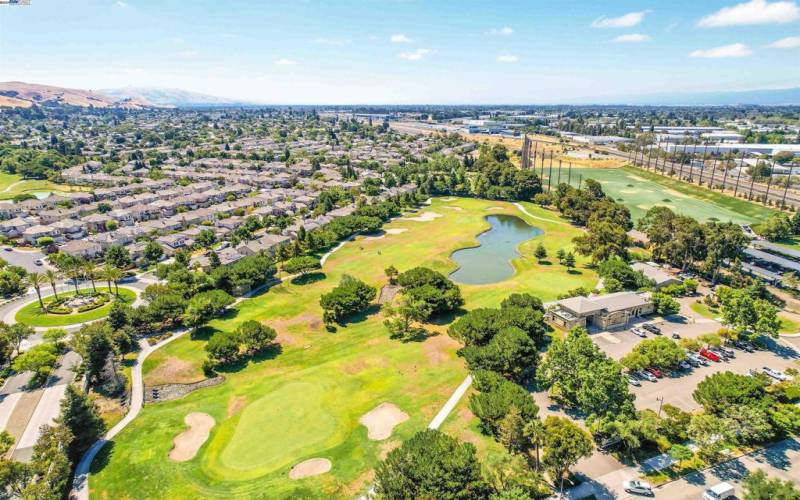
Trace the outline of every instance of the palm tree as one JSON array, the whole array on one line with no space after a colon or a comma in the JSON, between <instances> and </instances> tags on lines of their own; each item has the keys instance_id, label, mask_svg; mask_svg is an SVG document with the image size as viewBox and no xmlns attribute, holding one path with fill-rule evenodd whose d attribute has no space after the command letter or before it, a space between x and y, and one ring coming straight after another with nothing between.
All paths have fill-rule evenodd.
<instances>
[{"instance_id":1,"label":"palm tree","mask_svg":"<svg viewBox=\"0 0 800 500\"><path fill-rule=\"evenodd\" d=\"M86 261L87 262L82 263L81 268L82 273L84 277L88 278L91 282L93 290L95 293L97 292L95 284L96 270L94 264L90 262Z\"/></svg>"},{"instance_id":2,"label":"palm tree","mask_svg":"<svg viewBox=\"0 0 800 500\"><path fill-rule=\"evenodd\" d=\"M78 285L78 281L82 274L81 264L77 263L70 263L65 271L67 276L72 279L75 290L75 294L77 295L79 294Z\"/></svg>"},{"instance_id":3,"label":"palm tree","mask_svg":"<svg viewBox=\"0 0 800 500\"><path fill-rule=\"evenodd\" d=\"M123 272L119 269L112 265L107 263L103 270L103 274L108 283L109 293L111 290L111 282L114 282L115 291L115 295L119 296L118 289L118 281L123 277Z\"/></svg>"},{"instance_id":4,"label":"palm tree","mask_svg":"<svg viewBox=\"0 0 800 500\"><path fill-rule=\"evenodd\" d=\"M45 307L42 299L40 290L41 286L45 282L45 278L43 274L36 272L31 272L27 274L27 279L36 292L40 305L41 310L45 312Z\"/></svg>"},{"instance_id":5,"label":"palm tree","mask_svg":"<svg viewBox=\"0 0 800 500\"><path fill-rule=\"evenodd\" d=\"M56 287L56 283L59 277L57 273L51 269L48 269L45 274L46 278L50 284L53 290L56 300L58 300L57 290Z\"/></svg>"}]
</instances>

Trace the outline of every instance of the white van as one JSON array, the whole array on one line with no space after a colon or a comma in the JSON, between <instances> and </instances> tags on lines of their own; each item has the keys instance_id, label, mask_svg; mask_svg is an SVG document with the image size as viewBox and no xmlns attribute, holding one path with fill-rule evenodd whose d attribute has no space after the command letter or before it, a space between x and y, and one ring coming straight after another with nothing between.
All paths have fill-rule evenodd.
<instances>
[{"instance_id":1,"label":"white van","mask_svg":"<svg viewBox=\"0 0 800 500\"><path fill-rule=\"evenodd\" d=\"M705 491L702 496L702 500L722 500L730 498L735 497L735 490L733 486L726 482L724 482L716 485Z\"/></svg>"}]
</instances>

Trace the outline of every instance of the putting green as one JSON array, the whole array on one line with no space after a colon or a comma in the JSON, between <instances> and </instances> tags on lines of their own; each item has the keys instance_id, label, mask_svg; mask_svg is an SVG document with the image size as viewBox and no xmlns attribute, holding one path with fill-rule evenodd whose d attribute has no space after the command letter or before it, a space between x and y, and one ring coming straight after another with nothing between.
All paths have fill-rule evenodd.
<instances>
[{"instance_id":1,"label":"putting green","mask_svg":"<svg viewBox=\"0 0 800 500\"><path fill-rule=\"evenodd\" d=\"M593 179L601 183L604 192L616 200L628 207L634 220L641 218L649 208L656 206L665 206L679 213L691 216L701 221L714 220L751 224L761 222L774 213L773 209L707 189L632 167L602 169L582 168L572 168L571 176L566 168L562 168L560 180L577 187L578 183L587 179ZM554 170L553 175L553 184L557 183L558 177Z\"/></svg>"},{"instance_id":2,"label":"putting green","mask_svg":"<svg viewBox=\"0 0 800 500\"><path fill-rule=\"evenodd\" d=\"M281 466L289 463L305 449L313 449L335 434L337 423L332 414L324 407L322 386L308 383L290 383L247 406L244 410L239 420L234 433L221 455L221 462L224 466L246 472L255 472L259 475L268 473Z\"/></svg>"}]
</instances>

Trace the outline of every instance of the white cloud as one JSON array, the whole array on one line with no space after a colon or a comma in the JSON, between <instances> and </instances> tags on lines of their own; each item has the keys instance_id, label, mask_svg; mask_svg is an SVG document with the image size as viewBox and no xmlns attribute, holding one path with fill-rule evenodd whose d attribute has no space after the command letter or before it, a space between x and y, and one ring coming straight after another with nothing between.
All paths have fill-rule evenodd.
<instances>
[{"instance_id":1,"label":"white cloud","mask_svg":"<svg viewBox=\"0 0 800 500\"><path fill-rule=\"evenodd\" d=\"M186 50L188 51L183 51L178 54L182 57L191 58L199 56L199 52L191 50Z\"/></svg>"},{"instance_id":2,"label":"white cloud","mask_svg":"<svg viewBox=\"0 0 800 500\"><path fill-rule=\"evenodd\" d=\"M404 60L414 61L419 60L433 52L429 49L424 48L420 48L410 52L402 52L397 56Z\"/></svg>"},{"instance_id":3,"label":"white cloud","mask_svg":"<svg viewBox=\"0 0 800 500\"><path fill-rule=\"evenodd\" d=\"M131 76L137 75L141 75L145 73L144 69L140 67L133 67L131 68L125 68L124 72L128 75L133 75Z\"/></svg>"},{"instance_id":4,"label":"white cloud","mask_svg":"<svg viewBox=\"0 0 800 500\"><path fill-rule=\"evenodd\" d=\"M290 59L282 58L280 59L274 60L273 63L277 65L295 65L298 63L295 61Z\"/></svg>"},{"instance_id":5,"label":"white cloud","mask_svg":"<svg viewBox=\"0 0 800 500\"><path fill-rule=\"evenodd\" d=\"M800 8L794 0L770 2L766 0L751 0L751 1L724 8L701 19L697 25L701 27L722 27L744 25L773 24L784 24L800 19Z\"/></svg>"},{"instance_id":6,"label":"white cloud","mask_svg":"<svg viewBox=\"0 0 800 500\"><path fill-rule=\"evenodd\" d=\"M614 39L615 42L620 43L636 43L648 41L652 38L648 35L632 33L634 34L626 34L618 36Z\"/></svg>"},{"instance_id":7,"label":"white cloud","mask_svg":"<svg viewBox=\"0 0 800 500\"><path fill-rule=\"evenodd\" d=\"M507 26L500 28L493 28L489 30L489 34L494 35L500 35L505 36L512 35L514 31L511 27Z\"/></svg>"},{"instance_id":8,"label":"white cloud","mask_svg":"<svg viewBox=\"0 0 800 500\"><path fill-rule=\"evenodd\" d=\"M393 43L411 43L414 41L413 40L404 34L395 34L390 36L390 41Z\"/></svg>"},{"instance_id":9,"label":"white cloud","mask_svg":"<svg viewBox=\"0 0 800 500\"><path fill-rule=\"evenodd\" d=\"M127 3L121 0L117 0L114 4L116 7L123 8L127 8L131 6Z\"/></svg>"},{"instance_id":10,"label":"white cloud","mask_svg":"<svg viewBox=\"0 0 800 500\"><path fill-rule=\"evenodd\" d=\"M497 62L508 63L515 63L519 61L519 57L512 55L501 55L496 58Z\"/></svg>"},{"instance_id":11,"label":"white cloud","mask_svg":"<svg viewBox=\"0 0 800 500\"><path fill-rule=\"evenodd\" d=\"M312 44L313 43L321 45L336 46L342 46L350 44L351 40L347 39L329 38L320 37L312 40Z\"/></svg>"},{"instance_id":12,"label":"white cloud","mask_svg":"<svg viewBox=\"0 0 800 500\"><path fill-rule=\"evenodd\" d=\"M767 48L787 49L796 48L800 48L800 36L791 36L776 41L765 46Z\"/></svg>"},{"instance_id":13,"label":"white cloud","mask_svg":"<svg viewBox=\"0 0 800 500\"><path fill-rule=\"evenodd\" d=\"M593 21L592 26L596 28L626 28L635 26L641 23L647 13L645 10L641 12L632 12L619 17L611 17L601 16Z\"/></svg>"},{"instance_id":14,"label":"white cloud","mask_svg":"<svg viewBox=\"0 0 800 500\"><path fill-rule=\"evenodd\" d=\"M167 39L170 43L177 44L182 44L186 41L182 38L180 37L171 37Z\"/></svg>"},{"instance_id":15,"label":"white cloud","mask_svg":"<svg viewBox=\"0 0 800 500\"><path fill-rule=\"evenodd\" d=\"M717 47L705 50L696 50L690 53L690 57L701 58L737 58L750 56L753 52L748 46L741 43L736 43L734 44Z\"/></svg>"}]
</instances>

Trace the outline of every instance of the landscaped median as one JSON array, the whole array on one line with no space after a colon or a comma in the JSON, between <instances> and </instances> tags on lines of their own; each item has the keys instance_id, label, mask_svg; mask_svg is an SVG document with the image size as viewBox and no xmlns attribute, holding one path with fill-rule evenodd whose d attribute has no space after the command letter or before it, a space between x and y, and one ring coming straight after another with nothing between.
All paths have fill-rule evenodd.
<instances>
[{"instance_id":1,"label":"landscaped median","mask_svg":"<svg viewBox=\"0 0 800 500\"><path fill-rule=\"evenodd\" d=\"M38 299L22 307L15 315L15 321L34 327L51 327L66 326L88 322L103 318L108 315L112 305L116 300L130 305L136 298L136 294L133 290L119 287L118 295L100 289L96 292L90 289L81 289L78 294L74 292L62 292L55 296L49 296L42 299L47 311L43 311Z\"/></svg>"}]
</instances>

